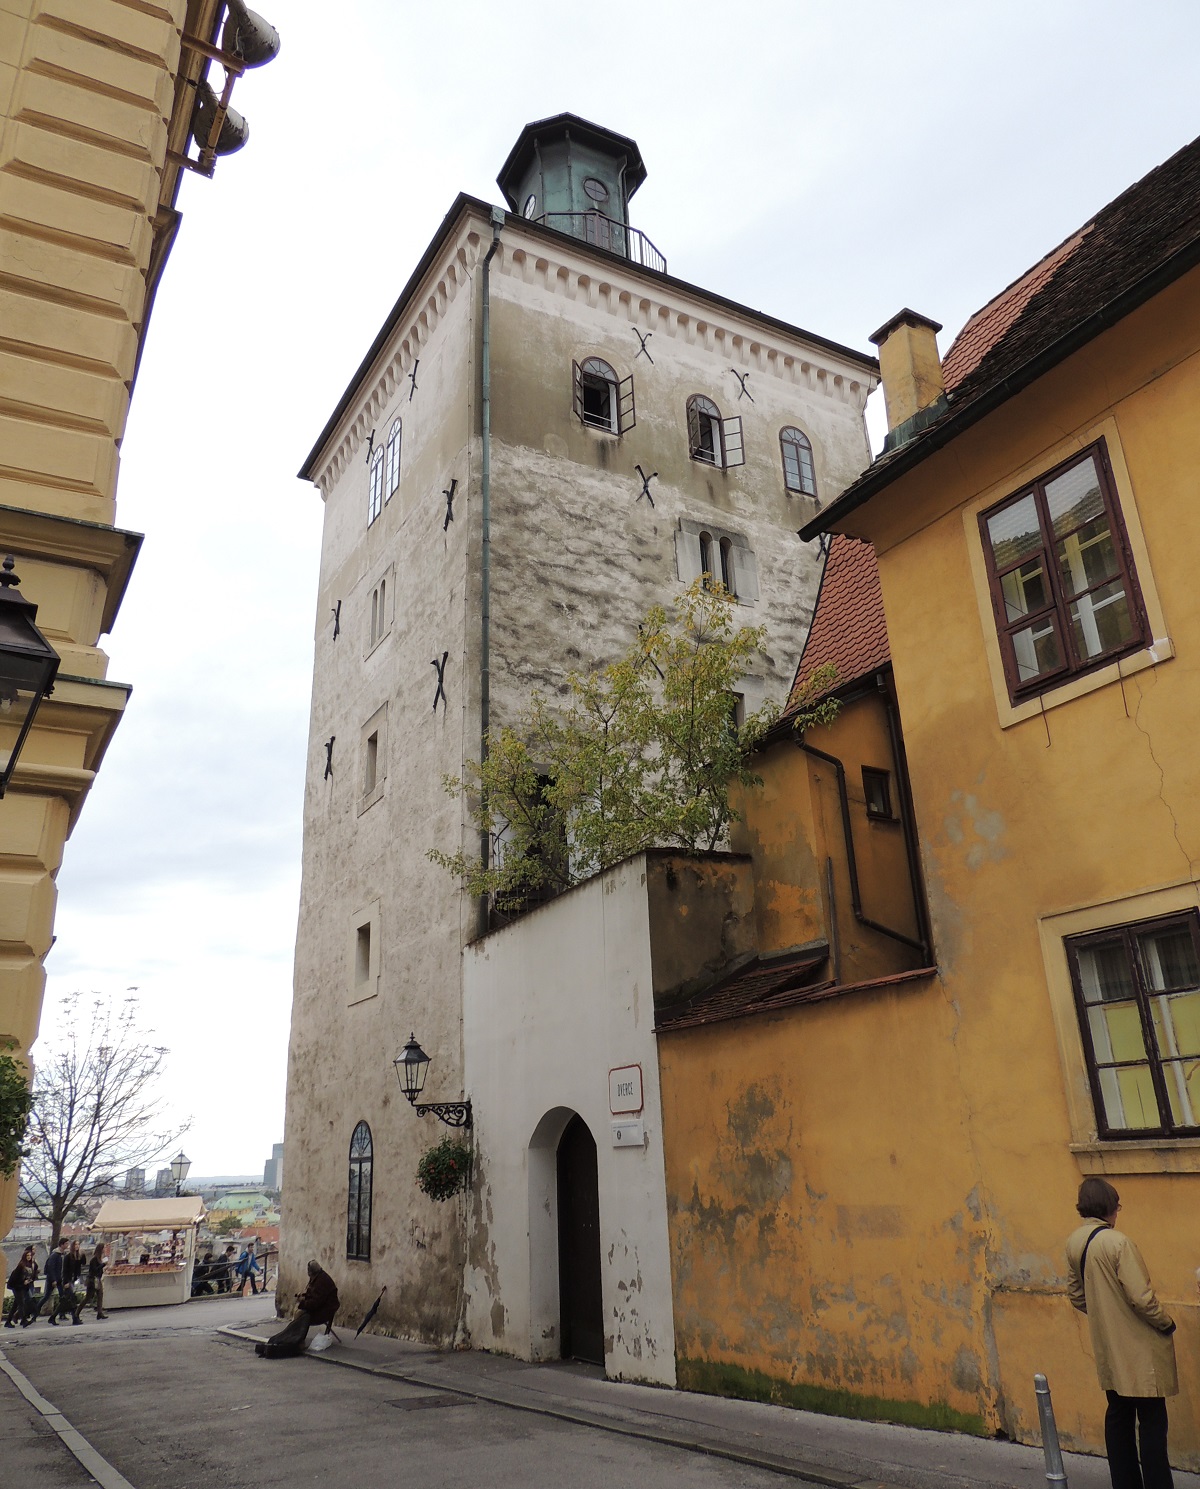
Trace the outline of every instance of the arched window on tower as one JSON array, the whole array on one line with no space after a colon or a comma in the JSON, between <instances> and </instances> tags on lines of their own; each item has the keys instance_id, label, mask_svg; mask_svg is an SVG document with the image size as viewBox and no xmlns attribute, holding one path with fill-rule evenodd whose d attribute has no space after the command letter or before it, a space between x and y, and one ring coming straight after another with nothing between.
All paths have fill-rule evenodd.
<instances>
[{"instance_id":1,"label":"arched window on tower","mask_svg":"<svg viewBox=\"0 0 1200 1489\"><path fill-rule=\"evenodd\" d=\"M384 487L384 499L389 501L399 485L402 426L401 420L397 418L391 427L386 448L386 465Z\"/></svg>"},{"instance_id":2,"label":"arched window on tower","mask_svg":"<svg viewBox=\"0 0 1200 1489\"><path fill-rule=\"evenodd\" d=\"M373 456L370 464L369 481L368 526L374 523L382 512L383 500L384 451L380 447Z\"/></svg>"},{"instance_id":3,"label":"arched window on tower","mask_svg":"<svg viewBox=\"0 0 1200 1489\"><path fill-rule=\"evenodd\" d=\"M811 443L803 431L795 427L784 427L780 432L780 437L785 485L788 491L816 497L815 470Z\"/></svg>"},{"instance_id":4,"label":"arched window on tower","mask_svg":"<svg viewBox=\"0 0 1200 1489\"><path fill-rule=\"evenodd\" d=\"M360 1121L354 1129L349 1150L348 1206L347 1219L347 1259L370 1260L373 1148L370 1128L365 1121Z\"/></svg>"},{"instance_id":5,"label":"arched window on tower","mask_svg":"<svg viewBox=\"0 0 1200 1489\"><path fill-rule=\"evenodd\" d=\"M735 416L724 420L715 402L703 395L692 395L686 405L690 457L723 470L744 464L744 450L741 417Z\"/></svg>"},{"instance_id":6,"label":"arched window on tower","mask_svg":"<svg viewBox=\"0 0 1200 1489\"><path fill-rule=\"evenodd\" d=\"M588 357L581 363L573 361L573 406L575 414L586 427L622 435L633 427L636 421L632 375L621 381L608 363L597 357Z\"/></svg>"}]
</instances>

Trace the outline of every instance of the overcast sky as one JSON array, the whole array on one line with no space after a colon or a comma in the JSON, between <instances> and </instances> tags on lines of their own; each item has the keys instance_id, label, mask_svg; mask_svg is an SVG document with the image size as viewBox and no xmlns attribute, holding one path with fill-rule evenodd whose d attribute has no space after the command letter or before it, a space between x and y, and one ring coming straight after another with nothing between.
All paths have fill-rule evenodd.
<instances>
[{"instance_id":1,"label":"overcast sky","mask_svg":"<svg viewBox=\"0 0 1200 1489\"><path fill-rule=\"evenodd\" d=\"M930 4L607 0L603 6L397 4L394 0L255 0L283 37L280 58L239 82L233 101L251 123L250 143L207 180L188 175L179 198L184 222L160 289L123 449L116 522L147 537L109 647L111 677L134 685L131 704L65 855L43 1028L55 1029L54 998L74 989L140 993L146 1022L170 1049L170 1104L194 1123L184 1143L197 1174L256 1172L282 1133L321 502L294 474L457 191L500 202L494 177L524 123L568 109L637 138L650 175L631 211L680 277L867 352L867 335L904 304L943 321L942 351L965 318L1111 199L1195 135L1200 5L1052 0Z\"/></svg>"}]
</instances>

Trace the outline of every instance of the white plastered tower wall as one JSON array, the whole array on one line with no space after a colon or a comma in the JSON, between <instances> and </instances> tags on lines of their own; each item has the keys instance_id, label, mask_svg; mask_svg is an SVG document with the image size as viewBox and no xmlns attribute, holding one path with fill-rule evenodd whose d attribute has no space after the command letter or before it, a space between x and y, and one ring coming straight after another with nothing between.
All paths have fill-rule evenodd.
<instances>
[{"instance_id":1,"label":"white plastered tower wall","mask_svg":"<svg viewBox=\"0 0 1200 1489\"><path fill-rule=\"evenodd\" d=\"M419 1154L447 1130L415 1116L401 1094L391 1063L412 1030L432 1058L426 1097L450 1100L476 1094L464 1088L463 954L481 930L479 907L426 858L427 849L477 843L461 807L441 786L480 750L480 416L481 262L493 237L488 205L461 197L305 469L325 500L285 1141L288 1153L282 1291L298 1287L310 1255L333 1270L348 1319L359 1317L387 1285L379 1320L390 1331L437 1341L475 1338L481 1320L463 1301L472 1203L431 1204L414 1183ZM832 498L868 460L862 409L875 380L870 361L551 231L508 216L491 267L491 722L514 720L536 687L552 697L572 670L588 670L623 651L652 603L670 604L685 584L677 535L682 521L740 535L756 555L757 594L738 619L768 627L766 651L746 701L783 700L816 593L821 556L795 535L813 504L785 492L778 437L781 425L799 425L813 442L820 499ZM572 361L599 355L623 378L633 374L638 422L621 436L584 428L572 406ZM689 458L685 404L694 392L743 420L746 465L726 472ZM357 1122L372 1128L374 1194L370 1261L346 1259L347 1156ZM368 527L368 442L385 443L395 416L404 422L399 488ZM366 732L377 731L382 785L363 790ZM370 646L371 601L386 579L389 619L382 639ZM529 1340L489 1325L478 1342L525 1355ZM360 928L369 927L371 951L363 987L355 962ZM445 653L446 702L435 707L436 667ZM527 1204L492 1185L492 1204ZM656 475L646 499L636 467ZM476 1103L479 1134L493 1118ZM450 524L444 492L457 482ZM742 400L733 368L749 376ZM524 1162L505 1149L502 1165Z\"/></svg>"}]
</instances>

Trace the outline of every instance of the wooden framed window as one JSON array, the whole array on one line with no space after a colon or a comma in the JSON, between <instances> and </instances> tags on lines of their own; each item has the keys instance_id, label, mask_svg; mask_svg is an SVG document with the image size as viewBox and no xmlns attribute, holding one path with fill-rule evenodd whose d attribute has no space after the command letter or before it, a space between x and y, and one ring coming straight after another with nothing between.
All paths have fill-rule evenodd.
<instances>
[{"instance_id":1,"label":"wooden framed window","mask_svg":"<svg viewBox=\"0 0 1200 1489\"><path fill-rule=\"evenodd\" d=\"M384 490L384 501L390 500L399 486L402 431L402 422L398 417L391 426L386 447Z\"/></svg>"},{"instance_id":2,"label":"wooden framed window","mask_svg":"<svg viewBox=\"0 0 1200 1489\"><path fill-rule=\"evenodd\" d=\"M796 427L788 426L779 431L785 487L787 491L816 497L815 470L811 443L803 431Z\"/></svg>"},{"instance_id":3,"label":"wooden framed window","mask_svg":"<svg viewBox=\"0 0 1200 1489\"><path fill-rule=\"evenodd\" d=\"M636 422L636 413L632 375L621 381L608 363L597 357L588 357L581 363L573 361L573 411L586 427L620 435L633 428Z\"/></svg>"},{"instance_id":4,"label":"wooden framed window","mask_svg":"<svg viewBox=\"0 0 1200 1489\"><path fill-rule=\"evenodd\" d=\"M875 820L895 821L895 817L891 802L890 771L878 768L863 766L861 771L866 809L868 817Z\"/></svg>"},{"instance_id":5,"label":"wooden framed window","mask_svg":"<svg viewBox=\"0 0 1200 1489\"><path fill-rule=\"evenodd\" d=\"M980 514L980 525L1006 679L1011 701L1039 694L1063 679L1082 673L1145 645L1149 630L1103 440L1034 482L1031 486Z\"/></svg>"},{"instance_id":6,"label":"wooden framed window","mask_svg":"<svg viewBox=\"0 0 1200 1489\"><path fill-rule=\"evenodd\" d=\"M365 1121L360 1121L354 1129L349 1150L349 1163L346 1259L370 1261L373 1172L373 1146L370 1128Z\"/></svg>"},{"instance_id":7,"label":"wooden framed window","mask_svg":"<svg viewBox=\"0 0 1200 1489\"><path fill-rule=\"evenodd\" d=\"M384 462L384 451L381 447L375 453L370 464L369 475L368 527L381 515L383 504Z\"/></svg>"},{"instance_id":8,"label":"wooden framed window","mask_svg":"<svg viewBox=\"0 0 1200 1489\"><path fill-rule=\"evenodd\" d=\"M688 399L686 408L689 444L689 453L692 459L723 469L744 465L745 459L741 417L722 418L719 408L712 400L702 395L693 395Z\"/></svg>"},{"instance_id":9,"label":"wooden framed window","mask_svg":"<svg viewBox=\"0 0 1200 1489\"><path fill-rule=\"evenodd\" d=\"M1068 938L1065 942L1078 1011L1099 1136L1107 1138L1142 1137L1147 1135L1200 1136L1200 915L1194 910Z\"/></svg>"}]
</instances>

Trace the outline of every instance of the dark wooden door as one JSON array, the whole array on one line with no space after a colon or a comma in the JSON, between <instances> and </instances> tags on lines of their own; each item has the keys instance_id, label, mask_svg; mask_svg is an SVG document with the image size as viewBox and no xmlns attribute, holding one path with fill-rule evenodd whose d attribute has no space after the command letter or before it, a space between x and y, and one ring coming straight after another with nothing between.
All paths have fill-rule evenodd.
<instances>
[{"instance_id":1,"label":"dark wooden door","mask_svg":"<svg viewBox=\"0 0 1200 1489\"><path fill-rule=\"evenodd\" d=\"M577 1115L572 1118L560 1140L557 1152L560 1302L562 1357L604 1365L603 1318L597 1164L597 1148L586 1123Z\"/></svg>"}]
</instances>

